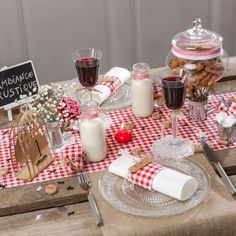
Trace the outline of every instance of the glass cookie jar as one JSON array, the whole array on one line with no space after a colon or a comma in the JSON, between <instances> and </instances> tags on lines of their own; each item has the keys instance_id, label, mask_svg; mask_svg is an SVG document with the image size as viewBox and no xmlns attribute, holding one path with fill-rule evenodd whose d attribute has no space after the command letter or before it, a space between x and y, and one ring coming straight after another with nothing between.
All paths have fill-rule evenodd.
<instances>
[{"instance_id":1,"label":"glass cookie jar","mask_svg":"<svg viewBox=\"0 0 236 236\"><path fill-rule=\"evenodd\" d=\"M223 42L222 36L214 32L202 28L202 24L200 19L196 19L192 24L192 28L177 34L172 38L172 47L170 53L167 55L166 64L173 74L181 74L185 72L188 73L187 96L190 104L196 105L197 102L201 102L202 104L206 104L210 93L214 91L218 80L222 78L227 70L228 66L228 57L222 46ZM195 120L202 120L206 118L206 116L197 114L193 106L190 110L191 110L190 118L194 113L198 117L191 117ZM203 118L196 118L201 117Z\"/></svg>"}]
</instances>

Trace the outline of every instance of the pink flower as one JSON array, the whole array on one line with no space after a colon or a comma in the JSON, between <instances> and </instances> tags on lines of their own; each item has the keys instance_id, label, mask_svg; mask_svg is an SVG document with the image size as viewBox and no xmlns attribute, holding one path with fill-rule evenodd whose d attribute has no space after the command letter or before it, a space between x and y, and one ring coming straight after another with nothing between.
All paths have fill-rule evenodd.
<instances>
[{"instance_id":1,"label":"pink flower","mask_svg":"<svg viewBox=\"0 0 236 236\"><path fill-rule=\"evenodd\" d=\"M60 114L61 112L62 118L65 122L66 121L78 120L81 113L80 108L80 106L78 102L73 99L69 98L63 98L60 102L58 107L57 110Z\"/></svg>"}]
</instances>

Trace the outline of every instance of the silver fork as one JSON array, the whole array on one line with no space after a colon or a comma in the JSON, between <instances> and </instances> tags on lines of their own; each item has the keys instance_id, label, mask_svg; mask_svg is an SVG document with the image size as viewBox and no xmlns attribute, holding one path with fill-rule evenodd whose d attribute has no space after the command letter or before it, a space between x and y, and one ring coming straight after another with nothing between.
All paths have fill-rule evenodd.
<instances>
[{"instance_id":1,"label":"silver fork","mask_svg":"<svg viewBox=\"0 0 236 236\"><path fill-rule=\"evenodd\" d=\"M82 166L82 168L78 174L79 185L83 190L88 191L88 199L90 206L92 210L92 212L95 218L97 226L99 227L103 225L103 223L102 218L97 206L96 202L92 193L90 190L92 186L88 175L84 168Z\"/></svg>"}]
</instances>

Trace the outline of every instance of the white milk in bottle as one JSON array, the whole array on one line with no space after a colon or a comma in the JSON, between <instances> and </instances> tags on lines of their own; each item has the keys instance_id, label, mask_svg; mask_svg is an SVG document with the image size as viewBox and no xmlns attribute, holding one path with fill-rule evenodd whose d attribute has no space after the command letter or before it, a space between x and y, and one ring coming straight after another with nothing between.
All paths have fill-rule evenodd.
<instances>
[{"instance_id":1,"label":"white milk in bottle","mask_svg":"<svg viewBox=\"0 0 236 236\"><path fill-rule=\"evenodd\" d=\"M153 112L154 107L153 100L153 82L149 77L149 72L150 68L148 64L144 63L138 63L133 65L132 80L131 88L132 94L132 110L133 114L139 117L146 117L150 116Z\"/></svg>"},{"instance_id":2,"label":"white milk in bottle","mask_svg":"<svg viewBox=\"0 0 236 236\"><path fill-rule=\"evenodd\" d=\"M94 101L87 101L81 104L81 112L82 112L81 116L80 131L80 136L82 148L86 155L88 160L92 162L98 162L102 160L106 157L106 147L105 130L104 123L98 116L99 112L98 111L98 103Z\"/></svg>"}]
</instances>

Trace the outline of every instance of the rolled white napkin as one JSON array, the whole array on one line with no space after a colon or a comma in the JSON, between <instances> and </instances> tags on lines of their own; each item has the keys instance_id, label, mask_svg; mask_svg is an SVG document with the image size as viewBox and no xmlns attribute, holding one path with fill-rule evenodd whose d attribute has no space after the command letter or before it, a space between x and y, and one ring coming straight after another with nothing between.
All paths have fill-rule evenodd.
<instances>
[{"instance_id":1,"label":"rolled white napkin","mask_svg":"<svg viewBox=\"0 0 236 236\"><path fill-rule=\"evenodd\" d=\"M224 125L227 127L231 127L236 124L236 118L234 116L230 115L231 116L227 116L224 121Z\"/></svg>"},{"instance_id":2,"label":"rolled white napkin","mask_svg":"<svg viewBox=\"0 0 236 236\"><path fill-rule=\"evenodd\" d=\"M107 76L112 76L116 77L120 80L121 84L121 86L131 78L131 73L127 69L119 67L113 67L104 75ZM108 86L104 85L99 85L99 84L95 86L95 89L99 90L102 93L94 93L92 96L93 100L98 102L100 104L105 101L108 97L110 97L112 93L110 88Z\"/></svg>"},{"instance_id":3,"label":"rolled white napkin","mask_svg":"<svg viewBox=\"0 0 236 236\"><path fill-rule=\"evenodd\" d=\"M227 128L230 127L231 127L236 124L236 119L233 115L229 115L225 112L222 111L218 113L217 114L215 118L218 123L219 124Z\"/></svg>"},{"instance_id":4,"label":"rolled white napkin","mask_svg":"<svg viewBox=\"0 0 236 236\"><path fill-rule=\"evenodd\" d=\"M152 189L177 199L181 201L184 201L192 197L198 188L199 185L196 179L192 177L179 172L168 168L164 168L163 170L158 171L152 181ZM140 159L131 155L123 154L109 165L108 170L112 173L119 176L124 178L128 173L129 168L136 163Z\"/></svg>"},{"instance_id":5,"label":"rolled white napkin","mask_svg":"<svg viewBox=\"0 0 236 236\"><path fill-rule=\"evenodd\" d=\"M222 111L218 112L220 113L217 113L215 118L218 123L223 125L224 121L227 117L228 116L226 112Z\"/></svg>"}]
</instances>

